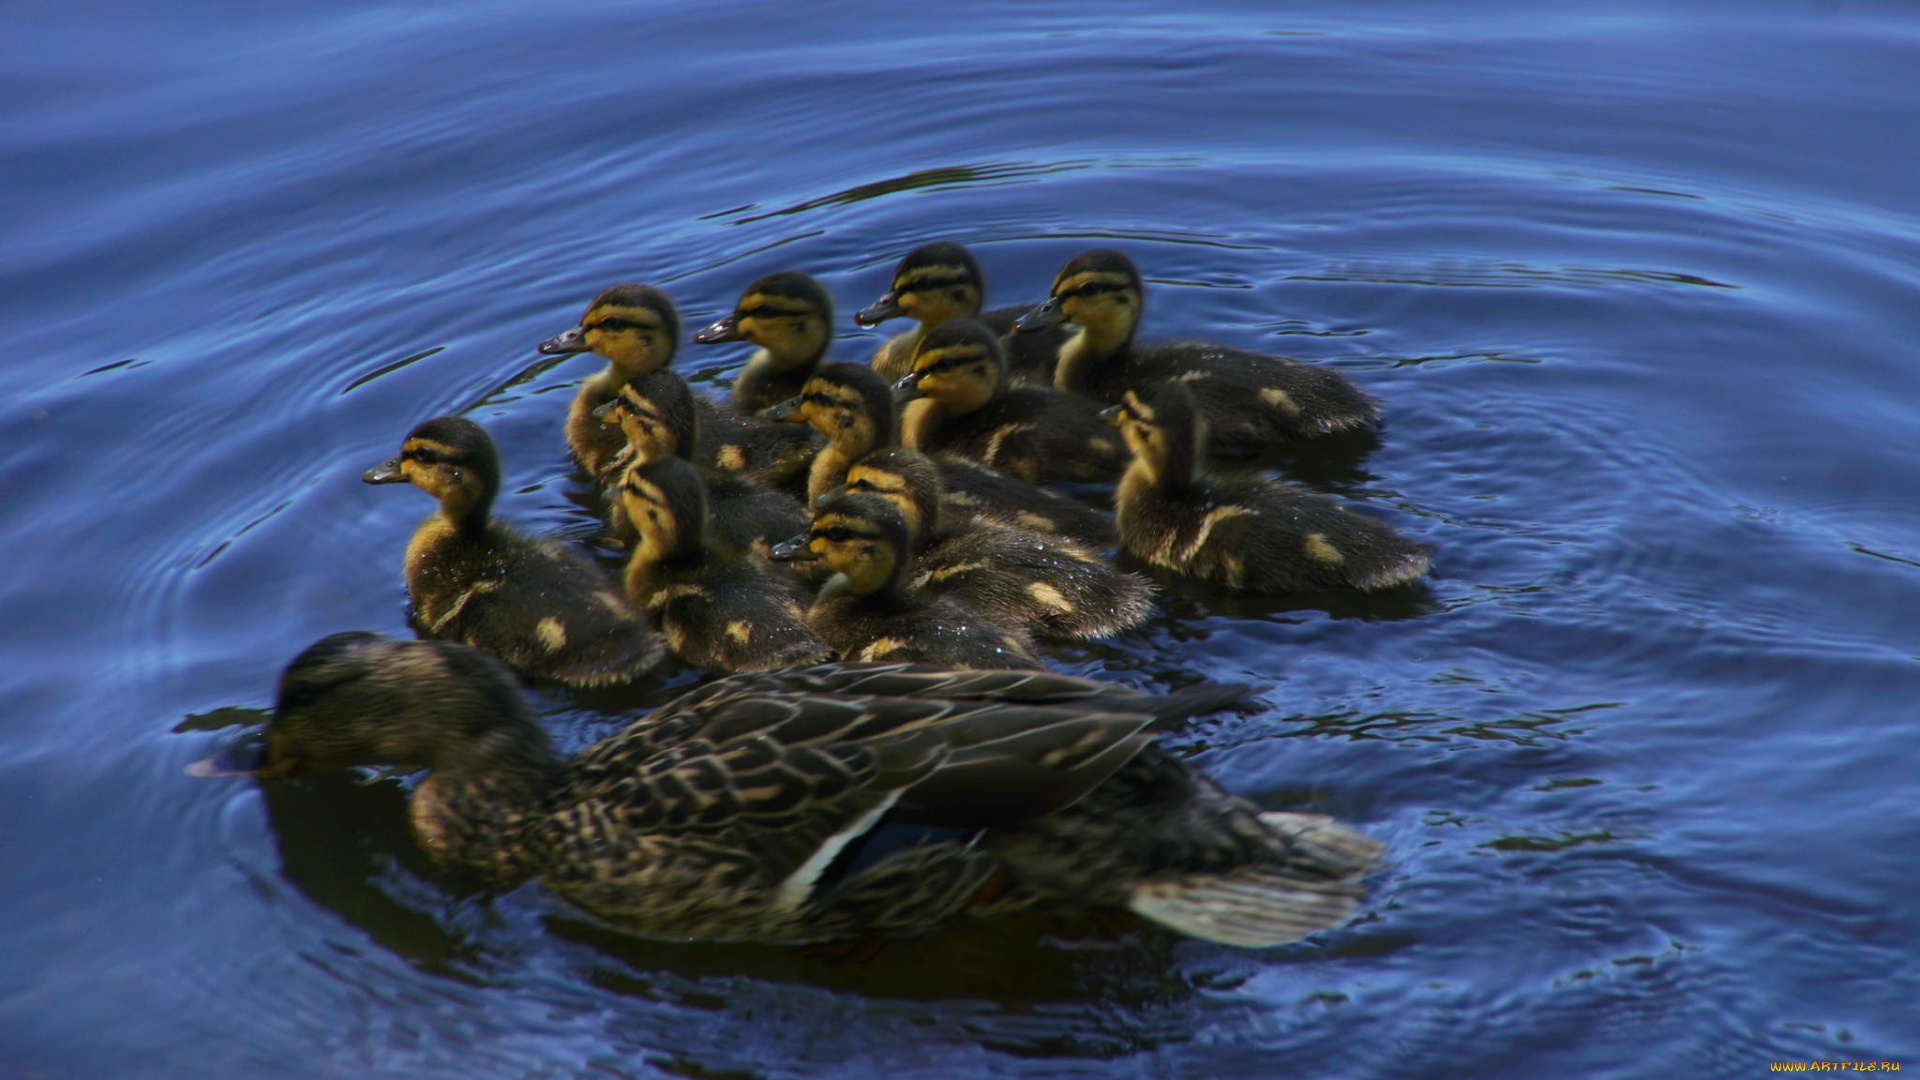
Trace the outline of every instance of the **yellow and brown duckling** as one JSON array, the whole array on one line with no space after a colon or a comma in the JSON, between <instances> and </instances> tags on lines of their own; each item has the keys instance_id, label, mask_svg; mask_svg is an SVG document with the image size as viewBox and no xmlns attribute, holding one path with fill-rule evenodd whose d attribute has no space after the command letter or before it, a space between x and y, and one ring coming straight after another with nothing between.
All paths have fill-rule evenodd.
<instances>
[{"instance_id":1,"label":"yellow and brown duckling","mask_svg":"<svg viewBox=\"0 0 1920 1080\"><path fill-rule=\"evenodd\" d=\"M896 382L910 371L914 352L923 334L949 319L973 318L987 326L1006 345L1008 380L1018 383L1049 384L1058 348L1069 336L1057 327L1012 337L1013 324L1034 306L1027 304L982 311L986 289L985 277L973 255L960 244L936 241L909 252L895 268L888 291L855 316L855 323L866 328L903 315L915 320L915 327L889 339L876 352L870 363L888 382Z\"/></svg>"},{"instance_id":2,"label":"yellow and brown duckling","mask_svg":"<svg viewBox=\"0 0 1920 1080\"><path fill-rule=\"evenodd\" d=\"M501 480L496 447L479 424L460 417L443 417L423 422L409 433L398 456L364 473L367 483L411 482L439 500L439 511L420 524L405 552L405 575L415 617L425 634L465 643L493 654L523 674L579 687L628 682L652 668L665 651L662 641L612 580L583 553L557 542L527 538L489 517Z\"/></svg>"},{"instance_id":3,"label":"yellow and brown duckling","mask_svg":"<svg viewBox=\"0 0 1920 1080\"><path fill-rule=\"evenodd\" d=\"M1215 452L1244 454L1337 432L1370 427L1380 419L1377 403L1330 369L1210 343L1188 341L1139 347L1133 340L1141 317L1144 288L1140 275L1128 256L1106 248L1081 253L1066 263L1053 282L1050 299L1019 320L1016 332L1028 332L1070 323L1080 328L1060 349L1053 386L1111 406L1127 388L1174 377L1188 384L1211 430Z\"/></svg>"},{"instance_id":4,"label":"yellow and brown duckling","mask_svg":"<svg viewBox=\"0 0 1920 1080\"><path fill-rule=\"evenodd\" d=\"M729 549L764 551L804 529L810 516L797 498L753 478L768 473L791 476L804 469L812 448L821 441L807 428L796 429L811 438L805 440L760 438L758 432L785 433L797 430L791 425L759 424L757 431L739 430L740 441L712 445L708 440L691 390L677 373L664 370L637 377L623 386L618 397L594 411L602 422L619 426L628 441L628 460L635 465L675 457L699 463L704 477L713 538ZM613 499L611 535L630 540L633 531L620 498Z\"/></svg>"},{"instance_id":5,"label":"yellow and brown duckling","mask_svg":"<svg viewBox=\"0 0 1920 1080\"><path fill-rule=\"evenodd\" d=\"M904 446L929 453L950 452L1037 484L1056 481L1104 482L1118 479L1129 458L1123 442L1099 418L1099 407L1085 399L1045 387L1008 387L1004 349L990 329L974 319L952 319L923 334L911 360L911 369L894 387L909 396L902 410L901 435Z\"/></svg>"},{"instance_id":6,"label":"yellow and brown duckling","mask_svg":"<svg viewBox=\"0 0 1920 1080\"><path fill-rule=\"evenodd\" d=\"M565 433L575 461L604 486L617 482L626 464L623 455L626 441L619 430L607 427L594 417L594 410L615 398L626 381L666 366L675 355L680 322L673 304L659 289L643 284L620 284L602 291L589 305L578 326L540 343L537 351L548 356L591 352L608 360L606 370L585 380L570 406Z\"/></svg>"},{"instance_id":7,"label":"yellow and brown duckling","mask_svg":"<svg viewBox=\"0 0 1920 1080\"><path fill-rule=\"evenodd\" d=\"M767 275L753 282L741 296L730 314L692 335L694 344L746 341L758 347L732 385L732 400L736 410L754 415L796 394L826 354L832 338L832 300L820 282L801 272L787 271Z\"/></svg>"},{"instance_id":8,"label":"yellow and brown duckling","mask_svg":"<svg viewBox=\"0 0 1920 1080\"><path fill-rule=\"evenodd\" d=\"M783 561L823 560L835 575L822 587L807 615L808 621L844 659L866 661L888 660L960 668L1039 668L1027 631L998 615L965 607L951 599L914 590L906 578L911 543L904 519L892 503L875 495L844 493L823 499L808 532L775 547L772 558Z\"/></svg>"},{"instance_id":9,"label":"yellow and brown duckling","mask_svg":"<svg viewBox=\"0 0 1920 1080\"><path fill-rule=\"evenodd\" d=\"M1428 552L1378 520L1351 512L1330 498L1264 477L1232 479L1209 475L1201 465L1208 428L1186 383L1168 380L1129 389L1105 415L1120 429L1135 456L1116 491L1116 521L1124 550L1155 566L1230 588L1272 595L1320 589L1373 590L1411 583L1427 572Z\"/></svg>"},{"instance_id":10,"label":"yellow and brown duckling","mask_svg":"<svg viewBox=\"0 0 1920 1080\"><path fill-rule=\"evenodd\" d=\"M1263 811L1152 744L1151 726L1216 709L1245 690L1203 686L1159 697L1047 672L953 672L880 664L834 664L730 677L698 687L569 759L556 752L535 711L497 662L459 645L347 632L318 641L287 666L265 731L238 740L195 771L275 778L377 764L431 772L412 792L409 810L415 837L438 864L502 892L534 878L571 903L630 933L654 939L800 943L920 934L962 911L981 916L1038 904L1063 909L1124 908L1182 933L1240 947L1274 946L1346 921L1382 849L1375 841L1319 815Z\"/></svg>"},{"instance_id":11,"label":"yellow and brown duckling","mask_svg":"<svg viewBox=\"0 0 1920 1080\"><path fill-rule=\"evenodd\" d=\"M1085 639L1106 638L1141 623L1151 612L1151 585L1138 575L1119 571L1095 553L1069 540L967 515L954 515L942 503L939 470L923 453L897 447L868 454L848 470L845 491L878 495L894 503L907 525L912 556L905 571L908 584L931 594L950 596L968 608L992 613L1041 635Z\"/></svg>"},{"instance_id":12,"label":"yellow and brown duckling","mask_svg":"<svg viewBox=\"0 0 1920 1080\"><path fill-rule=\"evenodd\" d=\"M878 374L863 364L839 363L821 366L797 396L768 410L769 419L808 424L825 437L828 444L815 458L808 475L808 497L811 502L843 485L848 468L871 451L899 446L897 405L893 392ZM945 499L958 514L975 514L1101 547L1111 542L1115 533L1107 516L1061 495L964 459L943 455L936 459Z\"/></svg>"},{"instance_id":13,"label":"yellow and brown duckling","mask_svg":"<svg viewBox=\"0 0 1920 1080\"><path fill-rule=\"evenodd\" d=\"M628 596L657 619L670 647L686 663L716 671L731 672L815 663L833 658L831 649L808 625L800 602L805 594L756 555L720 551L708 541L708 511L703 480L693 465L674 456L630 467L623 482L621 502L638 535L624 578Z\"/></svg>"}]
</instances>

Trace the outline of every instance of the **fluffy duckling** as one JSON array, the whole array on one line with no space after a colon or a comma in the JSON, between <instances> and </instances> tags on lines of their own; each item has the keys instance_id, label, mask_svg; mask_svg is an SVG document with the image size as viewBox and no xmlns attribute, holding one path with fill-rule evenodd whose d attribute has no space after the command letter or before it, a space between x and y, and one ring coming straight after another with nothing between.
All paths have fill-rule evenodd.
<instances>
[{"instance_id":1,"label":"fluffy duckling","mask_svg":"<svg viewBox=\"0 0 1920 1080\"><path fill-rule=\"evenodd\" d=\"M1051 299L1018 320L1016 333L1042 329L1069 322L1080 328L1060 349L1054 373L1054 387L1110 405L1127 389L1160 379L1176 378L1188 384L1211 430L1215 451L1239 454L1374 424L1380 419L1377 404L1334 371L1281 358L1197 341L1137 347L1133 339L1142 312L1143 282L1130 258L1114 250L1096 249L1079 254L1065 264L1052 283Z\"/></svg>"},{"instance_id":2,"label":"fluffy duckling","mask_svg":"<svg viewBox=\"0 0 1920 1080\"><path fill-rule=\"evenodd\" d=\"M869 453L847 471L845 491L878 495L895 504L907 525L912 556L905 573L910 587L952 597L968 608L992 613L1042 635L1083 639L1105 638L1142 623L1151 611L1151 585L1138 575L1117 570L1093 552L1065 539L967 515L955 526L942 504L939 472L932 461L917 451L899 448Z\"/></svg>"},{"instance_id":3,"label":"fluffy duckling","mask_svg":"<svg viewBox=\"0 0 1920 1080\"><path fill-rule=\"evenodd\" d=\"M892 503L873 495L847 493L829 497L819 506L808 532L775 547L772 558L782 561L824 560L834 572L807 614L808 621L845 659L865 661L886 660L963 668L1039 668L1025 631L988 614L962 607L950 599L920 594L906 582L904 573L909 559L909 538L905 521Z\"/></svg>"},{"instance_id":4,"label":"fluffy duckling","mask_svg":"<svg viewBox=\"0 0 1920 1080\"><path fill-rule=\"evenodd\" d=\"M500 466L494 443L477 423L456 416L422 422L409 433L399 455L365 472L362 480L373 484L411 482L439 500L439 511L420 524L405 552L405 574L416 620L427 635L461 642L489 652L524 674L584 688L633 680L654 666L664 652L661 640L611 580L585 555L560 543L526 538L488 516L500 482Z\"/></svg>"},{"instance_id":5,"label":"fluffy duckling","mask_svg":"<svg viewBox=\"0 0 1920 1080\"><path fill-rule=\"evenodd\" d=\"M665 367L675 355L680 322L673 304L659 289L643 284L620 284L602 291L589 305L578 326L540 343L537 350L543 355L568 355L589 351L608 360L608 368L584 381L570 407L565 430L568 445L577 463L604 486L617 482L625 466L623 437L617 429L609 429L594 417L594 409L616 398L621 386L635 377Z\"/></svg>"},{"instance_id":6,"label":"fluffy duckling","mask_svg":"<svg viewBox=\"0 0 1920 1080\"><path fill-rule=\"evenodd\" d=\"M753 282L741 296L732 313L696 333L691 340L697 344L745 341L758 347L732 386L734 408L753 415L798 393L827 351L831 340L832 306L831 296L812 276L790 270L767 275Z\"/></svg>"},{"instance_id":7,"label":"fluffy duckling","mask_svg":"<svg viewBox=\"0 0 1920 1080\"><path fill-rule=\"evenodd\" d=\"M765 439L745 430L743 440L712 445L707 441L691 389L678 374L663 369L628 381L614 400L594 410L603 423L619 426L628 442L628 459L635 465L674 457L702 463L714 539L730 549L764 551L804 529L810 516L797 498L753 479L769 472L791 476L806 465L805 453L821 441L810 429L761 423L757 431L772 433L800 432L809 439ZM626 517L623 500L613 501L611 534L624 540L632 537L632 524ZM727 470L714 459L744 467Z\"/></svg>"},{"instance_id":8,"label":"fluffy duckling","mask_svg":"<svg viewBox=\"0 0 1920 1080\"><path fill-rule=\"evenodd\" d=\"M633 934L657 939L799 943L922 933L957 913L990 914L1037 903L1068 909L1125 908L1182 933L1246 948L1277 945L1346 921L1382 847L1321 815L1262 811L1151 744L1150 726L1217 708L1235 696L1208 685L1159 698L1047 672L948 672L895 665L839 664L730 677L697 688L569 759L557 754L532 707L496 662L458 645L349 631L316 642L285 669L269 724L195 770L273 778L376 764L431 771L410 796L414 836L439 865L503 891L534 878L571 903Z\"/></svg>"},{"instance_id":9,"label":"fluffy duckling","mask_svg":"<svg viewBox=\"0 0 1920 1080\"><path fill-rule=\"evenodd\" d=\"M1082 398L1041 387L1007 387L1005 351L990 329L973 319L952 319L923 334L911 359L911 369L894 388L910 395L902 411L901 435L904 446L930 453L944 450L1035 483L1058 481L1104 482L1118 479L1129 457L1122 442L1098 417L1098 407Z\"/></svg>"},{"instance_id":10,"label":"fluffy duckling","mask_svg":"<svg viewBox=\"0 0 1920 1080\"><path fill-rule=\"evenodd\" d=\"M986 288L983 272L970 252L956 242L934 242L909 252L895 268L888 292L854 316L856 324L868 328L902 315L916 320L915 327L891 338L876 351L870 365L891 384L908 374L915 349L924 333L948 319L973 318L987 326L1006 345L1008 378L1013 382L1043 384L1050 382L1057 351L1068 335L1058 328L1011 337L1014 322L1034 306L1030 304L981 311Z\"/></svg>"},{"instance_id":11,"label":"fluffy duckling","mask_svg":"<svg viewBox=\"0 0 1920 1080\"><path fill-rule=\"evenodd\" d=\"M767 411L772 420L807 423L826 438L828 445L816 456L809 472L807 489L809 502L841 487L851 465L874 450L899 446L895 396L882 378L868 366L850 363L824 365L808 380L800 394ZM936 459L946 500L961 514L974 514L1095 545L1109 544L1114 535L1108 518L1094 510L1060 495L963 459L944 456Z\"/></svg>"},{"instance_id":12,"label":"fluffy duckling","mask_svg":"<svg viewBox=\"0 0 1920 1080\"><path fill-rule=\"evenodd\" d=\"M1207 435L1206 423L1187 384L1168 380L1130 389L1104 415L1119 428L1135 456L1116 491L1116 519L1123 549L1139 559L1183 575L1242 590L1269 595L1328 588L1379 589L1413 582L1427 571L1427 551L1375 519L1350 512L1332 499L1263 477L1229 479L1210 476L1200 467Z\"/></svg>"},{"instance_id":13,"label":"fluffy duckling","mask_svg":"<svg viewBox=\"0 0 1920 1080\"><path fill-rule=\"evenodd\" d=\"M620 499L639 536L624 576L628 597L655 616L672 650L688 664L724 672L754 670L831 660L832 651L808 625L795 587L757 557L721 553L708 543L708 511L704 483L695 467L680 458L668 457L628 468Z\"/></svg>"}]
</instances>

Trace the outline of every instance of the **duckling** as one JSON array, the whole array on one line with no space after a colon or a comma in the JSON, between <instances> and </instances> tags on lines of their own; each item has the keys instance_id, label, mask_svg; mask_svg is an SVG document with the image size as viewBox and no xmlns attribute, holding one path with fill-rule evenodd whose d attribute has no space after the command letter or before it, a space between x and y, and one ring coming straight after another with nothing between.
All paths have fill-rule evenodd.
<instances>
[{"instance_id":1,"label":"duckling","mask_svg":"<svg viewBox=\"0 0 1920 1080\"><path fill-rule=\"evenodd\" d=\"M732 313L696 333L691 340L697 344L746 341L758 347L734 383L732 393L733 406L742 413L756 414L798 393L826 353L831 341L832 303L830 295L812 276L789 270L768 275L753 282L738 301Z\"/></svg>"},{"instance_id":2,"label":"duckling","mask_svg":"<svg viewBox=\"0 0 1920 1080\"><path fill-rule=\"evenodd\" d=\"M537 347L540 354L561 356L590 351L609 360L606 370L584 381L570 407L565 429L568 445L577 463L604 486L617 482L625 467L623 437L617 429L609 429L592 416L595 409L616 397L621 386L631 379L668 365L676 350L680 321L672 303L659 289L643 284L619 284L602 291L589 305L578 326L550 338Z\"/></svg>"},{"instance_id":3,"label":"duckling","mask_svg":"<svg viewBox=\"0 0 1920 1080\"><path fill-rule=\"evenodd\" d=\"M915 327L888 340L875 353L870 365L892 384L907 374L920 337L949 318L974 318L987 326L1006 346L1008 379L1015 383L1043 385L1050 382L1057 353L1068 334L1056 328L1012 336L1013 323L1034 306L1029 303L982 312L985 278L975 258L962 246L948 241L922 245L906 255L895 269L888 292L854 316L856 324L867 328L903 315L917 320Z\"/></svg>"},{"instance_id":4,"label":"duckling","mask_svg":"<svg viewBox=\"0 0 1920 1080\"><path fill-rule=\"evenodd\" d=\"M871 451L898 446L898 424L894 395L878 374L864 364L838 363L820 367L798 395L768 410L769 420L806 423L826 437L828 444L815 458L809 472L807 490L810 503L842 485L848 468ZM980 465L944 455L936 459L945 499L960 513L974 514L1096 545L1109 544L1115 535L1106 516L1070 499Z\"/></svg>"},{"instance_id":5,"label":"duckling","mask_svg":"<svg viewBox=\"0 0 1920 1080\"><path fill-rule=\"evenodd\" d=\"M775 547L771 556L778 561L824 560L836 574L819 591L807 620L846 660L888 660L968 668L1039 668L1028 634L1016 625L943 598L919 594L903 579L909 553L909 536L904 519L892 503L873 495L846 493L826 498L817 510L809 531Z\"/></svg>"},{"instance_id":6,"label":"duckling","mask_svg":"<svg viewBox=\"0 0 1920 1080\"><path fill-rule=\"evenodd\" d=\"M683 459L667 457L628 468L620 500L639 537L624 576L628 597L657 618L671 648L686 663L716 671L731 672L819 662L832 658L832 651L808 625L794 584L777 577L760 557L721 554L708 543L708 512L704 485L697 469Z\"/></svg>"},{"instance_id":7,"label":"duckling","mask_svg":"<svg viewBox=\"0 0 1920 1080\"><path fill-rule=\"evenodd\" d=\"M750 435L741 442L723 443L716 449L707 441L691 389L678 374L663 369L628 381L614 400L594 410L604 424L618 425L626 435L629 461L640 464L671 457L712 462L716 457L746 466L771 459L768 470L727 470L713 463L702 467L714 539L730 549L764 551L806 527L809 515L798 499L751 478L767 471L792 473L806 461L792 462L794 447L806 448L822 442L811 429L797 429L811 439L805 441L761 439ZM632 537L632 524L626 517L623 500L613 500L611 535L625 540ZM794 426L761 424L761 432L794 432Z\"/></svg>"},{"instance_id":8,"label":"duckling","mask_svg":"<svg viewBox=\"0 0 1920 1080\"><path fill-rule=\"evenodd\" d=\"M1210 476L1201 467L1208 425L1188 385L1168 379L1123 391L1122 400L1103 414L1120 429L1135 457L1116 490L1116 518L1123 549L1143 561L1187 576L1246 591L1271 595L1325 588L1380 589L1412 582L1427 572L1427 551L1377 520L1351 512L1329 498L1266 478L1229 479Z\"/></svg>"},{"instance_id":9,"label":"duckling","mask_svg":"<svg viewBox=\"0 0 1920 1080\"><path fill-rule=\"evenodd\" d=\"M439 511L420 524L405 552L405 574L415 616L424 633L482 648L526 675L582 688L630 681L651 669L664 653L663 643L612 581L585 555L560 543L527 538L488 517L500 483L500 465L494 444L480 425L461 417L441 417L421 423L407 435L399 455L365 472L363 481L373 484L411 482L439 500Z\"/></svg>"},{"instance_id":10,"label":"duckling","mask_svg":"<svg viewBox=\"0 0 1920 1080\"><path fill-rule=\"evenodd\" d=\"M838 664L730 677L696 688L569 759L556 752L532 707L497 662L446 641L393 641L365 631L336 634L309 647L282 673L270 722L193 771L275 778L374 764L431 771L412 793L409 811L416 838L438 864L502 892L533 878L574 905L632 934L656 939L799 943L921 934L960 912L986 916L1037 903L1065 909L1124 908L1182 933L1239 947L1275 946L1346 921L1383 849L1376 841L1320 815L1263 811L1152 744L1149 727L1219 707L1233 697L1207 685L1160 698L1047 672L951 672L882 664Z\"/></svg>"},{"instance_id":11,"label":"duckling","mask_svg":"<svg viewBox=\"0 0 1920 1080\"><path fill-rule=\"evenodd\" d=\"M1082 398L1041 387L1007 387L1004 349L988 328L973 319L952 319L924 333L911 359L911 369L894 387L910 395L901 415L902 441L906 447L931 453L944 450L1037 484L1053 481L1105 482L1117 479L1129 459L1123 443L1098 418L1098 408Z\"/></svg>"},{"instance_id":12,"label":"duckling","mask_svg":"<svg viewBox=\"0 0 1920 1080\"><path fill-rule=\"evenodd\" d=\"M1243 454L1340 431L1369 427L1379 420L1378 404L1332 370L1210 343L1184 342L1138 347L1132 342L1142 311L1143 283L1134 265L1126 255L1104 248L1081 253L1066 263L1053 282L1050 299L1017 321L1018 334L1071 322L1080 328L1060 349L1052 383L1058 389L1112 405L1127 388L1171 377L1188 383L1210 427L1216 452Z\"/></svg>"},{"instance_id":13,"label":"duckling","mask_svg":"<svg viewBox=\"0 0 1920 1080\"><path fill-rule=\"evenodd\" d=\"M1151 585L1138 575L1118 571L1092 552L1068 540L966 515L958 525L942 503L939 472L932 461L917 451L898 448L869 453L848 470L844 491L876 494L894 503L908 527L911 556L905 574L910 587L952 597L973 610L986 611L1042 635L1084 639L1106 638L1143 622L1151 610Z\"/></svg>"}]
</instances>

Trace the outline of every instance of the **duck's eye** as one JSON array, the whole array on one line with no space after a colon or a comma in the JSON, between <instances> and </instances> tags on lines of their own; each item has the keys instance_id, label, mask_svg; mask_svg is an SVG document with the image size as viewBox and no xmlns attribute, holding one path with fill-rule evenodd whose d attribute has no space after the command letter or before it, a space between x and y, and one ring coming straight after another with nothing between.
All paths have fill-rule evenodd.
<instances>
[{"instance_id":1,"label":"duck's eye","mask_svg":"<svg viewBox=\"0 0 1920 1080\"><path fill-rule=\"evenodd\" d=\"M826 530L818 535L832 542L844 542L854 537L852 531L842 526L836 526Z\"/></svg>"},{"instance_id":2,"label":"duck's eye","mask_svg":"<svg viewBox=\"0 0 1920 1080\"><path fill-rule=\"evenodd\" d=\"M423 449L416 449L405 452L402 457L424 465L435 465L444 463L443 456L434 451Z\"/></svg>"},{"instance_id":3,"label":"duck's eye","mask_svg":"<svg viewBox=\"0 0 1920 1080\"><path fill-rule=\"evenodd\" d=\"M862 479L847 484L847 490L854 491L877 491L876 486L863 477Z\"/></svg>"},{"instance_id":4,"label":"duck's eye","mask_svg":"<svg viewBox=\"0 0 1920 1080\"><path fill-rule=\"evenodd\" d=\"M587 327L588 330L616 331L633 329L637 328L637 324L627 319L616 317L606 317Z\"/></svg>"}]
</instances>

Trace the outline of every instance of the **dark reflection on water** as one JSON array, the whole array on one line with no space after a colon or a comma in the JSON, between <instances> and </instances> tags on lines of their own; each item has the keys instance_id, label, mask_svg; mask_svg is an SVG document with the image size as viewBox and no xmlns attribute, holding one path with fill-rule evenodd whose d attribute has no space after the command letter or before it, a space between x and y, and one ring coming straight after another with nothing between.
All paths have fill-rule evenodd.
<instances>
[{"instance_id":1,"label":"dark reflection on water","mask_svg":"<svg viewBox=\"0 0 1920 1080\"><path fill-rule=\"evenodd\" d=\"M1754 1075L1771 1061L1918 1058L1912 715L1919 694L1920 226L1913 214L1920 35L1900 4L1519 5L989 4L937 21L909 8L689 4L146 6L104 1L7 19L0 141L0 389L0 625L0 874L0 1073L9 1076L1341 1076ZM1253 600L1170 586L1143 632L1053 653L1055 667L1154 688L1222 678L1263 684L1252 705L1171 732L1168 743L1262 805L1335 813L1384 840L1392 854L1353 925L1259 954L1194 943L1129 918L966 923L852 965L778 949L640 942L600 928L532 886L491 897L435 872L406 833L406 777L195 780L182 771L266 705L285 659L326 632L406 629L399 555L427 500L358 481L421 418L466 410L496 435L507 471L500 511L532 530L591 538L600 498L572 475L558 434L567 398L593 362L533 353L613 281L667 282L689 326L723 312L750 279L786 266L817 273L843 311L836 357L864 357L883 335L849 325L904 251L937 236L973 244L1000 304L1040 298L1058 265L1085 246L1123 246L1151 280L1143 337L1206 337L1337 366L1385 404L1383 431L1250 463L1381 514L1435 551L1430 581L1383 596ZM580 749L699 677L672 669L632 690L538 695L558 745ZM687 349L678 363L703 390L721 391L741 353Z\"/></svg>"}]
</instances>

